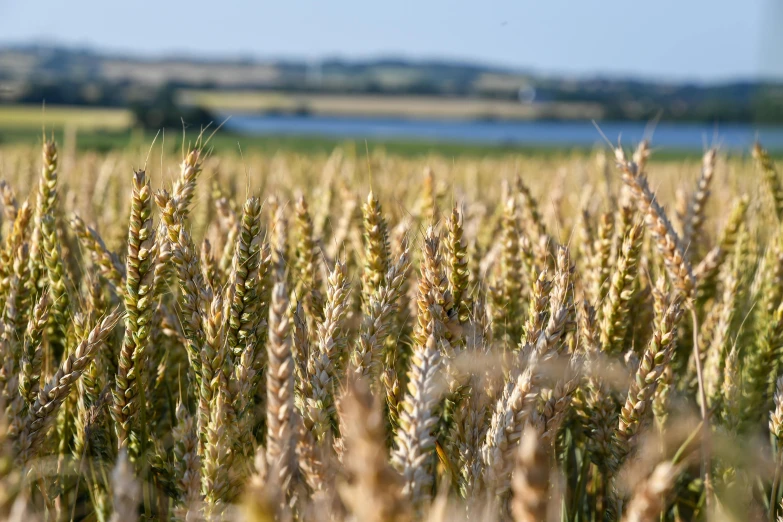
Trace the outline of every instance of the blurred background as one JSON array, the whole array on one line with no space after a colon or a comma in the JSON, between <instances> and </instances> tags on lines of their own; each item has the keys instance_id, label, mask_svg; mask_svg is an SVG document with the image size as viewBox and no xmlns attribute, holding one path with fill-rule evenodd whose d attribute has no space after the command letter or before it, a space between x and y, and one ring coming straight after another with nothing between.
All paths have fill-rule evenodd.
<instances>
[{"instance_id":1,"label":"blurred background","mask_svg":"<svg viewBox=\"0 0 783 522\"><path fill-rule=\"evenodd\" d=\"M223 123L220 135L235 145L239 135L249 146L329 148L345 140L415 150L474 147L537 150L592 147L603 140L593 121L613 141L635 142L654 130L654 145L665 150L695 150L716 142L726 149L745 150L757 136L772 150L783 151L783 4L778 0L665 0L649 3L619 1L433 0L376 3L351 0L266 2L193 0L187 3L144 0L120 3L91 0L42 3L0 0L0 142L40 139L42 126L75 139L81 147L110 148L166 128L177 133Z\"/></svg>"}]
</instances>

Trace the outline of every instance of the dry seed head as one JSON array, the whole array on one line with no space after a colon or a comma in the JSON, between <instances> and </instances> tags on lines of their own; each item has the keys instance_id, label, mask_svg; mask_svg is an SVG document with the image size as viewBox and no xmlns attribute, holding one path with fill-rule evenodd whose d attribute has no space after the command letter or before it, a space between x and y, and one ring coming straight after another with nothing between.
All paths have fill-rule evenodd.
<instances>
[{"instance_id":1,"label":"dry seed head","mask_svg":"<svg viewBox=\"0 0 783 522\"><path fill-rule=\"evenodd\" d=\"M90 254L92 260L98 267L102 276L112 283L116 292L121 295L124 295L125 287L125 267L119 260L115 254L107 249L101 236L92 228L87 226L79 215L73 213L70 224L81 244Z\"/></svg>"},{"instance_id":2,"label":"dry seed head","mask_svg":"<svg viewBox=\"0 0 783 522\"><path fill-rule=\"evenodd\" d=\"M550 315L546 326L535 337L537 342L529 348L535 348L536 356L542 361L547 361L560 352L563 348L561 341L564 335L572 327L574 314L572 274L574 269L571 264L567 248L559 247L557 255L556 268L549 297ZM524 348L523 353L528 349Z\"/></svg>"},{"instance_id":3,"label":"dry seed head","mask_svg":"<svg viewBox=\"0 0 783 522\"><path fill-rule=\"evenodd\" d=\"M552 281L547 279L547 271L543 270L538 275L537 279L532 285L530 301L528 309L528 318L525 327L525 343L534 345L541 330L542 330L547 319L547 311L549 304L549 297Z\"/></svg>"},{"instance_id":4,"label":"dry seed head","mask_svg":"<svg viewBox=\"0 0 783 522\"><path fill-rule=\"evenodd\" d=\"M313 424L316 437L321 440L336 424L336 410L334 404L334 395L338 378L338 369L341 355L345 347L346 338L343 330L348 308L350 285L347 279L346 266L338 260L327 280L327 299L324 311L324 321L317 326L318 349L312 351L308 362L306 379L310 382L311 396L305 398L306 404L305 415Z\"/></svg>"},{"instance_id":5,"label":"dry seed head","mask_svg":"<svg viewBox=\"0 0 783 522\"><path fill-rule=\"evenodd\" d=\"M4 181L0 181L0 199L2 199L4 219L8 222L13 222L17 216L18 208L18 204L16 198L16 193L10 184L3 180Z\"/></svg>"},{"instance_id":6,"label":"dry seed head","mask_svg":"<svg viewBox=\"0 0 783 522\"><path fill-rule=\"evenodd\" d=\"M653 522L657 521L668 504L667 497L673 487L679 471L678 467L667 461L657 465L648 479L638 485L627 507L623 522Z\"/></svg>"},{"instance_id":7,"label":"dry seed head","mask_svg":"<svg viewBox=\"0 0 783 522\"><path fill-rule=\"evenodd\" d=\"M429 328L434 324L433 320L447 327L444 333L447 340L451 340L455 331L460 329L456 314L453 310L453 299L448 288L448 280L445 273L443 260L440 251L440 235L436 232L435 227L430 226L425 233L417 297L417 322L414 332L414 341L420 344L425 343L429 333ZM432 316L433 311L436 315Z\"/></svg>"},{"instance_id":8,"label":"dry seed head","mask_svg":"<svg viewBox=\"0 0 783 522\"><path fill-rule=\"evenodd\" d=\"M116 309L102 320L63 362L59 368L39 393L25 420L25 426L20 443L23 461L27 461L41 450L40 443L54 419L59 407L68 396L74 384L95 355L96 350L104 341L121 317L122 313L120 309Z\"/></svg>"},{"instance_id":9,"label":"dry seed head","mask_svg":"<svg viewBox=\"0 0 783 522\"><path fill-rule=\"evenodd\" d=\"M364 291L367 295L385 282L384 277L389 267L390 261L390 251L388 225L382 214L382 207L371 190L362 209L365 247L364 252L364 262L363 283Z\"/></svg>"},{"instance_id":10,"label":"dry seed head","mask_svg":"<svg viewBox=\"0 0 783 522\"><path fill-rule=\"evenodd\" d=\"M229 290L231 294L229 325L227 336L229 346L236 355L242 352L247 343L247 339L254 333L250 331L251 325L243 315L247 312L252 312L253 301L257 296L254 286L257 282L260 259L261 207L259 199L252 197L246 201L243 210L239 233L234 251L231 274L229 278Z\"/></svg>"},{"instance_id":11,"label":"dry seed head","mask_svg":"<svg viewBox=\"0 0 783 522\"><path fill-rule=\"evenodd\" d=\"M180 501L186 506L191 506L201 500L201 459L198 453L198 439L195 422L184 404L180 402L177 406L176 413L177 422L172 431L174 442L173 455L174 453L175 478L180 496Z\"/></svg>"},{"instance_id":12,"label":"dry seed head","mask_svg":"<svg viewBox=\"0 0 783 522\"><path fill-rule=\"evenodd\" d=\"M783 375L776 380L776 388L774 396L774 409L770 414L769 428L771 433L778 442L778 446L783 445Z\"/></svg>"},{"instance_id":13,"label":"dry seed head","mask_svg":"<svg viewBox=\"0 0 783 522\"><path fill-rule=\"evenodd\" d=\"M622 149L617 149L618 166L621 170L624 183L630 188L641 214L645 216L646 223L653 235L670 277L674 285L683 296L687 298L691 297L694 289L694 280L690 264L685 257L680 241L669 220L650 188L646 179L640 172L636 163L626 161Z\"/></svg>"},{"instance_id":14,"label":"dry seed head","mask_svg":"<svg viewBox=\"0 0 783 522\"><path fill-rule=\"evenodd\" d=\"M705 209L707 201L711 193L710 186L715 171L715 167L717 152L716 148L711 148L703 156L701 176L698 181L697 188L693 194L688 208L682 241L686 248L691 258L700 246L702 229L705 218Z\"/></svg>"},{"instance_id":15,"label":"dry seed head","mask_svg":"<svg viewBox=\"0 0 783 522\"><path fill-rule=\"evenodd\" d=\"M523 182L522 177L518 175L515 181L515 187L521 196L526 228L530 236L534 238L536 245L546 244L548 238L544 224L544 221L539 211L538 203L528 186ZM540 259L546 252L545 250L538 253Z\"/></svg>"},{"instance_id":16,"label":"dry seed head","mask_svg":"<svg viewBox=\"0 0 783 522\"><path fill-rule=\"evenodd\" d=\"M628 235L625 239L613 274L607 297L603 308L601 324L601 336L600 340L603 350L610 354L617 354L622 350L626 332L631 322L629 315L641 250L643 230L640 224L632 226Z\"/></svg>"},{"instance_id":17,"label":"dry seed head","mask_svg":"<svg viewBox=\"0 0 783 522\"><path fill-rule=\"evenodd\" d=\"M28 407L32 406L38 393L43 354L42 343L45 328L49 318L49 310L50 304L48 291L44 291L34 308L25 333L19 380L19 393L26 400Z\"/></svg>"},{"instance_id":18,"label":"dry seed head","mask_svg":"<svg viewBox=\"0 0 783 522\"><path fill-rule=\"evenodd\" d=\"M138 518L138 504L141 497L141 487L135 478L133 468L130 463L128 457L127 452L123 450L118 455L116 464L111 474L112 490L114 494L113 503L113 511L110 522L135 522Z\"/></svg>"},{"instance_id":19,"label":"dry seed head","mask_svg":"<svg viewBox=\"0 0 783 522\"><path fill-rule=\"evenodd\" d=\"M404 282L407 277L410 266L409 254L406 250L395 265L391 267L385 278L388 283L379 287L370 297L367 307L367 311L363 317L356 348L351 355L351 362L354 371L367 377L371 375L378 376L381 370L382 354L383 347L391 331L393 316L400 298Z\"/></svg>"},{"instance_id":20,"label":"dry seed head","mask_svg":"<svg viewBox=\"0 0 783 522\"><path fill-rule=\"evenodd\" d=\"M468 292L468 282L470 275L468 264L468 255L467 246L463 237L464 232L463 221L463 213L455 206L452 211L447 222L448 232L444 241L446 250L449 286L460 323L467 322L471 307Z\"/></svg>"},{"instance_id":21,"label":"dry seed head","mask_svg":"<svg viewBox=\"0 0 783 522\"><path fill-rule=\"evenodd\" d=\"M410 519L409 506L403 499L403 481L401 476L388 464L384 442L385 436L385 421L381 406L371 393L367 382L350 376L347 382L346 390L341 402L343 436L346 446L343 461L347 473L346 481L338 484L338 491L347 509L356 519L374 522L401 521Z\"/></svg>"},{"instance_id":22,"label":"dry seed head","mask_svg":"<svg viewBox=\"0 0 783 522\"><path fill-rule=\"evenodd\" d=\"M647 139L642 139L639 143L633 154L632 159L639 167L639 172L645 172L647 162L651 153L650 144Z\"/></svg>"},{"instance_id":23,"label":"dry seed head","mask_svg":"<svg viewBox=\"0 0 783 522\"><path fill-rule=\"evenodd\" d=\"M157 250L155 240L155 229L152 222L152 195L149 182L144 171L140 170L133 174L131 212L128 233L128 249L126 260L125 307L127 312L125 335L118 365L118 372L115 379L114 402L112 409L116 423L116 430L119 447L124 447L130 443L134 444L129 455L134 459L145 443L143 434L133 426L138 410L147 406L139 404L140 387L147 385L139 380L143 375L142 369L147 365L146 354L150 330L149 324L155 309L151 301L153 296L154 271L157 260ZM141 426L140 430L145 430L147 426Z\"/></svg>"},{"instance_id":24,"label":"dry seed head","mask_svg":"<svg viewBox=\"0 0 783 522\"><path fill-rule=\"evenodd\" d=\"M43 242L45 233L42 221L45 216L51 213L56 205L58 176L57 171L57 149L54 142L46 141L43 146L42 153L43 158L41 175L39 180L37 201L34 218L34 229L31 244L31 268L33 285L37 286L45 268L42 263L42 258L47 251ZM50 247L53 241L54 227L52 223L48 231Z\"/></svg>"},{"instance_id":25,"label":"dry seed head","mask_svg":"<svg viewBox=\"0 0 783 522\"><path fill-rule=\"evenodd\" d=\"M732 430L736 430L740 423L741 407L742 402L741 395L739 364L739 351L735 345L727 356L723 373L723 382L721 388L722 403L723 407L721 413L723 424Z\"/></svg>"},{"instance_id":26,"label":"dry seed head","mask_svg":"<svg viewBox=\"0 0 783 522\"><path fill-rule=\"evenodd\" d=\"M42 155L42 169L41 176L39 181L38 218L45 214L49 213L54 206L57 194L57 186L58 174L57 170L58 166L58 153L56 145L53 141L47 141L43 144Z\"/></svg>"},{"instance_id":27,"label":"dry seed head","mask_svg":"<svg viewBox=\"0 0 783 522\"><path fill-rule=\"evenodd\" d=\"M579 357L571 357L565 369L565 374L556 384L551 395L544 404L540 416L541 421L537 426L541 434L539 443L547 447L553 447L558 433L570 410L573 395L576 390L581 378L581 367L584 361Z\"/></svg>"},{"instance_id":28,"label":"dry seed head","mask_svg":"<svg viewBox=\"0 0 783 522\"><path fill-rule=\"evenodd\" d=\"M735 255L731 265L726 265L725 276L723 276L723 290L719 303L715 304L717 308L716 313L717 317L713 334L707 346L704 368L705 393L709 400L714 400L718 398L719 386L722 376L722 366L725 362L727 346L730 336L730 327L736 311L738 307L737 296L740 290L741 278L739 260L741 256Z\"/></svg>"},{"instance_id":29,"label":"dry seed head","mask_svg":"<svg viewBox=\"0 0 783 522\"><path fill-rule=\"evenodd\" d=\"M436 183L433 169L428 165L424 170L423 190L422 190L419 202L419 214L425 223L437 223L439 219L439 211L437 201L437 194Z\"/></svg>"},{"instance_id":30,"label":"dry seed head","mask_svg":"<svg viewBox=\"0 0 783 522\"><path fill-rule=\"evenodd\" d=\"M267 344L268 367L267 372L267 440L266 454L268 467L278 470L280 487L287 489L290 483L293 472L294 458L292 414L294 414L294 363L292 355L292 341L290 320L288 316L289 301L285 283L277 282L273 288L269 322L269 338Z\"/></svg>"},{"instance_id":31,"label":"dry seed head","mask_svg":"<svg viewBox=\"0 0 783 522\"><path fill-rule=\"evenodd\" d=\"M232 428L232 414L225 380L221 377L217 377L221 381L215 394L215 399L212 405L210 418L206 430L206 442L204 450L202 478L202 489L206 500L205 513L208 519L221 512L227 499L231 485L232 461L234 456L230 432Z\"/></svg>"},{"instance_id":32,"label":"dry seed head","mask_svg":"<svg viewBox=\"0 0 783 522\"><path fill-rule=\"evenodd\" d=\"M550 461L546 445L539 443L536 431L532 427L528 426L523 435L518 449L515 453L515 465L512 478L512 492L511 511L515 522L537 522L547 519L547 507L549 503L548 495L550 482Z\"/></svg>"},{"instance_id":33,"label":"dry seed head","mask_svg":"<svg viewBox=\"0 0 783 522\"><path fill-rule=\"evenodd\" d=\"M592 285L593 297L596 302L602 302L608 292L611 272L611 263L612 240L615 226L614 213L610 212L601 213L596 242L592 248L593 252L592 269Z\"/></svg>"},{"instance_id":34,"label":"dry seed head","mask_svg":"<svg viewBox=\"0 0 783 522\"><path fill-rule=\"evenodd\" d=\"M273 224L271 234L271 240L270 244L272 255L272 264L275 270L279 274L275 277L281 278L285 274L287 269L286 265L288 253L288 220L283 206L279 205L276 199L270 201L270 210L272 210Z\"/></svg>"},{"instance_id":35,"label":"dry seed head","mask_svg":"<svg viewBox=\"0 0 783 522\"><path fill-rule=\"evenodd\" d=\"M161 219L164 224L166 237L171 246L171 261L176 269L180 292L178 303L183 333L187 340L186 350L196 383L200 386L201 380L201 348L204 341L204 335L201 318L203 311L211 300L201 272L194 244L182 221L182 216L176 209L175 203L165 191L159 191L155 197L156 203L161 211Z\"/></svg>"},{"instance_id":36,"label":"dry seed head","mask_svg":"<svg viewBox=\"0 0 783 522\"><path fill-rule=\"evenodd\" d=\"M53 302L52 309L53 322L56 328L56 332L54 336L58 339L64 339L67 334L67 325L70 321L69 315L70 307L70 297L68 288L69 284L63 261L61 245L58 239L54 215L46 214L41 217L41 231L44 262L48 279Z\"/></svg>"},{"instance_id":37,"label":"dry seed head","mask_svg":"<svg viewBox=\"0 0 783 522\"><path fill-rule=\"evenodd\" d=\"M173 198L176 203L177 211L185 216L189 213L189 209L196 186L197 179L202 170L202 153L200 149L194 148L189 151L184 157L180 167L180 177L175 181L173 189Z\"/></svg>"},{"instance_id":38,"label":"dry seed head","mask_svg":"<svg viewBox=\"0 0 783 522\"><path fill-rule=\"evenodd\" d=\"M520 252L520 240L521 234L518 221L515 198L509 197L505 204L502 223L501 249L501 279L498 284L501 290L502 301L499 307L502 313L496 320L500 324L496 326L502 330L511 330L506 332L512 340L516 340L521 335L521 331L513 326L520 307L519 297L522 286L522 266Z\"/></svg>"},{"instance_id":39,"label":"dry seed head","mask_svg":"<svg viewBox=\"0 0 783 522\"><path fill-rule=\"evenodd\" d=\"M750 203L750 198L745 195L736 200L719 239L718 244L722 252L727 254L733 251L738 238L740 229L745 219Z\"/></svg>"},{"instance_id":40,"label":"dry seed head","mask_svg":"<svg viewBox=\"0 0 783 522\"><path fill-rule=\"evenodd\" d=\"M309 317L320 318L323 305L321 295L320 256L316 239L313 232L313 225L307 202L303 195L297 199L295 207L297 238L295 268L297 274L296 279L295 293L302 304Z\"/></svg>"},{"instance_id":41,"label":"dry seed head","mask_svg":"<svg viewBox=\"0 0 783 522\"><path fill-rule=\"evenodd\" d=\"M634 437L638 432L651 405L654 394L664 371L670 363L676 340L676 326L681 314L679 302L676 300L665 309L651 340L640 361L619 416L619 425L615 432L614 442L615 460L612 464L616 470L633 448Z\"/></svg>"},{"instance_id":42,"label":"dry seed head","mask_svg":"<svg viewBox=\"0 0 783 522\"><path fill-rule=\"evenodd\" d=\"M766 150L762 147L760 143L756 141L752 150L753 156L756 160L768 185L770 194L774 204L774 208L779 221L783 220L783 187L777 173L774 163Z\"/></svg>"},{"instance_id":43,"label":"dry seed head","mask_svg":"<svg viewBox=\"0 0 783 522\"><path fill-rule=\"evenodd\" d=\"M508 478L511 470L514 452L518 445L538 392L537 363L536 358L529 358L525 370L517 370L505 387L494 408L481 452L483 467L483 481L499 495L506 493L510 486Z\"/></svg>"},{"instance_id":44,"label":"dry seed head","mask_svg":"<svg viewBox=\"0 0 783 522\"><path fill-rule=\"evenodd\" d=\"M392 454L392 462L402 474L404 479L404 487L403 492L413 505L418 507L426 504L431 497L434 477L435 453L435 443L434 432L438 417L435 410L438 399L437 392L437 380L441 365L441 350L438 345L437 326L432 324L426 343L415 345L411 358L408 379L408 389L401 406L399 425Z\"/></svg>"}]
</instances>

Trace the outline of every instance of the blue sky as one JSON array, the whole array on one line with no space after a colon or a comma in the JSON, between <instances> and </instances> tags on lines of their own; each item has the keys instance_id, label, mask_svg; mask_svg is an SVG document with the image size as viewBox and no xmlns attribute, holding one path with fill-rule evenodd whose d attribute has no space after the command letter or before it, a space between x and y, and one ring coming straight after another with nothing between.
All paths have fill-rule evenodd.
<instances>
[{"instance_id":1,"label":"blue sky","mask_svg":"<svg viewBox=\"0 0 783 522\"><path fill-rule=\"evenodd\" d=\"M0 44L36 41L61 43L144 55L175 54L216 57L221 56L283 57L315 59L325 57L362 58L384 56L463 59L549 73L580 75L629 75L645 78L708 81L765 76L783 78L783 16L782 0L660 0L653 2L610 0L407 0L385 1L333 0L306 1L298 0L190 0L186 2L139 0L120 2L101 0L44 1L0 0Z\"/></svg>"}]
</instances>

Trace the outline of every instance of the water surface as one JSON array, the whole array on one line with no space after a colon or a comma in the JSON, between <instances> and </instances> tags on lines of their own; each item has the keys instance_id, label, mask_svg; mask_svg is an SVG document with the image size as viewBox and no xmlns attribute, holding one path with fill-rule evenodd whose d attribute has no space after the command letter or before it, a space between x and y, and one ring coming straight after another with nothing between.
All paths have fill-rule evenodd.
<instances>
[{"instance_id":1,"label":"water surface","mask_svg":"<svg viewBox=\"0 0 783 522\"><path fill-rule=\"evenodd\" d=\"M227 124L229 129L254 135L314 136L353 139L396 139L401 140L531 146L575 146L588 147L604 143L600 134L591 121L452 121L357 117L274 115L241 115L231 117ZM655 128L652 142L657 149L702 149L707 145L718 144L722 149L747 150L758 137L769 150L783 150L783 127L757 126L750 124L726 124L716 125L685 123L659 123ZM643 122L600 122L601 130L615 143L620 136L624 144L634 145L645 136L647 124Z\"/></svg>"}]
</instances>

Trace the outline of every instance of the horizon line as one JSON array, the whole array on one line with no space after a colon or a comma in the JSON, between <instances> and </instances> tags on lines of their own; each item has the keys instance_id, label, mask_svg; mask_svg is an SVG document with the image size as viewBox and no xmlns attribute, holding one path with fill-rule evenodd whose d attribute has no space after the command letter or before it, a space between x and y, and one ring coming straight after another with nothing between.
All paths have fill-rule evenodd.
<instances>
[{"instance_id":1,"label":"horizon line","mask_svg":"<svg viewBox=\"0 0 783 522\"><path fill-rule=\"evenodd\" d=\"M163 49L157 52L138 51L114 46L102 46L86 43L71 43L43 38L36 38L25 41L0 41L0 52L12 50L29 50L37 48L87 53L99 58L118 58L143 62L187 61L194 63L216 64L223 63L262 65L296 62L311 65L338 62L354 65L388 61L396 61L411 65L422 65L433 64L472 67L490 72L500 72L549 79L591 81L633 81L650 84L669 85L690 85L713 86L747 83L760 84L783 84L783 76L767 75L731 75L706 79L675 75L646 75L642 73L613 71L575 72L559 70L544 70L532 67L528 68L472 58L433 55L413 56L402 52L388 51L359 56L347 56L343 54L325 54L316 58L299 55L270 55L249 51L239 51L235 53L192 51L180 49Z\"/></svg>"}]
</instances>

